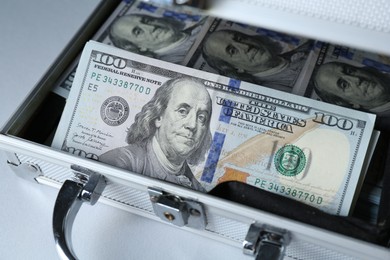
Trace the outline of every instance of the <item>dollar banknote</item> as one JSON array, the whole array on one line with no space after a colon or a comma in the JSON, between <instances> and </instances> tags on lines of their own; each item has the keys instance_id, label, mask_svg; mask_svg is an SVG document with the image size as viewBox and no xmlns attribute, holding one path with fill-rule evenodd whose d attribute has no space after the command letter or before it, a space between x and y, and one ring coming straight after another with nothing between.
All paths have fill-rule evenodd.
<instances>
[{"instance_id":1,"label":"dollar banknote","mask_svg":"<svg viewBox=\"0 0 390 260\"><path fill-rule=\"evenodd\" d=\"M92 39L110 45L133 52L152 57L173 63L182 64L185 58L191 51L192 45L198 40L203 39L202 35L206 33L209 25L213 19L192 8L183 8L170 6L166 5L164 6L148 3L141 1L129 0L122 2L97 32ZM78 62L77 58L73 63L66 71L55 87L53 91L66 99L73 81Z\"/></svg>"},{"instance_id":2,"label":"dollar banknote","mask_svg":"<svg viewBox=\"0 0 390 260\"><path fill-rule=\"evenodd\" d=\"M190 53L185 60L185 64L190 67L239 79L275 89L292 93L295 87L306 85L313 69L321 46L318 46L316 41L306 38L240 23L222 19L214 19L207 33L202 40L197 42L196 49L195 54Z\"/></svg>"},{"instance_id":3,"label":"dollar banknote","mask_svg":"<svg viewBox=\"0 0 390 260\"><path fill-rule=\"evenodd\" d=\"M151 177L174 183L200 191L207 192L220 183L228 181L239 181L307 204L333 214L348 215L355 196L356 189L362 178L361 171L374 125L375 115L340 107L215 74L205 72L139 55L90 40L84 49L66 106L52 144L55 148Z\"/></svg>"},{"instance_id":4,"label":"dollar banknote","mask_svg":"<svg viewBox=\"0 0 390 260\"><path fill-rule=\"evenodd\" d=\"M352 108L377 114L379 116L386 117L390 116L390 57L376 53L368 52L344 46L323 43L309 82L296 88L294 93L300 95L342 106Z\"/></svg>"}]
</instances>

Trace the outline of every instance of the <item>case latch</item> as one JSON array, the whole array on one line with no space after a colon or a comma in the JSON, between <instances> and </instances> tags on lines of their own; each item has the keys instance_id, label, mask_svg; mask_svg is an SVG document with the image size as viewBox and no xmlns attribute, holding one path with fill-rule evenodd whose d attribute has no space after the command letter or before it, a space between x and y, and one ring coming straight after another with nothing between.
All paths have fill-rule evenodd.
<instances>
[{"instance_id":1,"label":"case latch","mask_svg":"<svg viewBox=\"0 0 390 260\"><path fill-rule=\"evenodd\" d=\"M243 250L244 254L256 256L255 257L256 260L261 259L268 259L277 260L282 259L284 255L285 247L290 241L289 233L285 230L257 223L253 223L250 227L243 243Z\"/></svg>"},{"instance_id":2,"label":"case latch","mask_svg":"<svg viewBox=\"0 0 390 260\"><path fill-rule=\"evenodd\" d=\"M8 160L7 161L8 164L17 176L32 182L37 182L37 178L42 175L42 172L39 166L39 165L36 164L32 162L21 162L18 157L15 153L7 153Z\"/></svg>"},{"instance_id":3,"label":"case latch","mask_svg":"<svg viewBox=\"0 0 390 260\"><path fill-rule=\"evenodd\" d=\"M165 221L173 224L177 226L185 226L197 229L205 229L206 225L206 217L205 212L203 206L200 202L189 199L182 198L162 191L158 189L152 188L148 188L148 190L155 214Z\"/></svg>"}]
</instances>

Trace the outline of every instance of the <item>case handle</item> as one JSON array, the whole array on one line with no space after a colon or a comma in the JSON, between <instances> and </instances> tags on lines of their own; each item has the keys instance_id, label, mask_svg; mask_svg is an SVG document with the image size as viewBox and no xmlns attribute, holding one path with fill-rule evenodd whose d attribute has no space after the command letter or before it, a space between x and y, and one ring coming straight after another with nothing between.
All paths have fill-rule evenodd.
<instances>
[{"instance_id":1,"label":"case handle","mask_svg":"<svg viewBox=\"0 0 390 260\"><path fill-rule=\"evenodd\" d=\"M77 258L73 250L71 238L73 224L76 216L83 202L87 202L94 206L97 201L106 184L103 176L89 170L82 169L78 166L78 170L82 170L83 174L77 174L78 181L66 180L63 184L57 196L53 214L53 232L57 251L61 259L73 260Z\"/></svg>"}]
</instances>

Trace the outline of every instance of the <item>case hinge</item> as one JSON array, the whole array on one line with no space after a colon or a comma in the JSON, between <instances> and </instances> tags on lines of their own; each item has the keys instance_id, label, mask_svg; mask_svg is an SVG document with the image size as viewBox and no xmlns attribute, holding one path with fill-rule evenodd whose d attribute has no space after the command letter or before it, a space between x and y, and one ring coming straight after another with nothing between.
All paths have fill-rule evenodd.
<instances>
[{"instance_id":1,"label":"case hinge","mask_svg":"<svg viewBox=\"0 0 390 260\"><path fill-rule=\"evenodd\" d=\"M285 230L266 225L264 225L257 223L253 223L250 227L243 243L243 250L244 254L255 256L255 259L267 259L278 260L283 258L284 254L285 248L290 241L289 233Z\"/></svg>"},{"instance_id":2,"label":"case hinge","mask_svg":"<svg viewBox=\"0 0 390 260\"><path fill-rule=\"evenodd\" d=\"M200 202L189 199L182 198L162 191L158 189L154 188L148 188L148 190L155 214L165 221L180 227L183 226L189 227L197 229L205 229L206 225L206 217L205 212L203 206Z\"/></svg>"}]
</instances>

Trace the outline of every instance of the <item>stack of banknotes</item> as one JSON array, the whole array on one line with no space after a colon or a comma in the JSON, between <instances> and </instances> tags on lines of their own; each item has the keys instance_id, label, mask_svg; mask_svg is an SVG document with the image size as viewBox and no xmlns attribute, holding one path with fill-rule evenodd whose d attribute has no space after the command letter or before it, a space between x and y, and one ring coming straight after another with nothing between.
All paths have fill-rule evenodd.
<instances>
[{"instance_id":1,"label":"stack of banknotes","mask_svg":"<svg viewBox=\"0 0 390 260\"><path fill-rule=\"evenodd\" d=\"M351 212L361 186L377 135L372 135L376 115L385 116L390 110L390 89L386 84L390 70L390 59L383 56L207 16L194 10L160 7L137 1L127 1L122 3L86 46L81 56L65 73L53 91L68 100L53 142L53 147L142 174L205 192L224 181L240 181L302 202L332 214L347 215Z\"/></svg>"}]
</instances>

